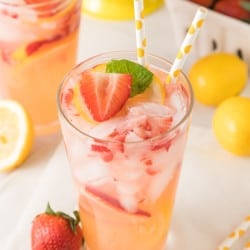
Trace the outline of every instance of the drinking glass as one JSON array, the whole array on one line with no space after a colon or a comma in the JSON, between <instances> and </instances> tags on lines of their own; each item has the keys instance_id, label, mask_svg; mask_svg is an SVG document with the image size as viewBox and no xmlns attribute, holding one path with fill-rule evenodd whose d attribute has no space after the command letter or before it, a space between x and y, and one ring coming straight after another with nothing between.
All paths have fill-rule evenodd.
<instances>
[{"instance_id":1,"label":"drinking glass","mask_svg":"<svg viewBox=\"0 0 250 250\"><path fill-rule=\"evenodd\" d=\"M86 71L105 71L105 64L113 59L127 59L131 61L136 61L136 52L117 51L98 55L84 61L69 72L64 79L59 89L57 99L60 122L72 175L78 192L78 202L83 233L87 249L92 250L143 250L162 250L165 246L168 231L178 183L191 116L193 97L191 86L186 76L182 72L174 83L166 84L167 73L171 67L171 63L164 59L153 55L147 55L148 68L154 73L152 87L140 95L130 98L125 106L115 117L103 122L95 122L88 114L82 103L80 81L82 73Z\"/></svg>"},{"instance_id":2,"label":"drinking glass","mask_svg":"<svg viewBox=\"0 0 250 250\"><path fill-rule=\"evenodd\" d=\"M30 114L35 126L35 131L37 135L49 134L59 129L59 125L57 113L55 97L58 86L64 75L76 64L78 33L80 21L81 7L81 0L49 0L45 1L21 0L0 0L0 74L1 78L0 85L0 98L14 99L22 104Z\"/></svg>"}]
</instances>

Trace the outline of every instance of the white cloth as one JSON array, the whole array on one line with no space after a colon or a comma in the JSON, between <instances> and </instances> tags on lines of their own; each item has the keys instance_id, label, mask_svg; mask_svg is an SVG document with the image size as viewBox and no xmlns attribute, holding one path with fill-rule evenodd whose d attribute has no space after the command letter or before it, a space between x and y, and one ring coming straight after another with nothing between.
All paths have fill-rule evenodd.
<instances>
[{"instance_id":1,"label":"white cloth","mask_svg":"<svg viewBox=\"0 0 250 250\"><path fill-rule=\"evenodd\" d=\"M250 187L249 177L250 173L249 158L244 158L236 157L226 152L217 144L212 131L208 128L192 126L190 132L180 179L168 243L168 250L208 250L215 249L218 245L250 211L249 193ZM63 143L61 143L51 158L47 167L31 198L6 245L5 250L18 250L29 249L30 243L30 237L31 223L35 215L44 211L48 201L55 210L62 210L70 214L77 206L75 189L73 183L64 149Z\"/></svg>"}]
</instances>

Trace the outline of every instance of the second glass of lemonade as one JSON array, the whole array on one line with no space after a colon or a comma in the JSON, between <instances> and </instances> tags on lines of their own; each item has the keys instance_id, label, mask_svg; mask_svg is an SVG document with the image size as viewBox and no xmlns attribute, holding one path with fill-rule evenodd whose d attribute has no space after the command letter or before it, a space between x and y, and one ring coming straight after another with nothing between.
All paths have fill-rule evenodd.
<instances>
[{"instance_id":1,"label":"second glass of lemonade","mask_svg":"<svg viewBox=\"0 0 250 250\"><path fill-rule=\"evenodd\" d=\"M81 7L81 0L0 0L0 74L1 78L0 85L0 98L4 98L13 99L21 103L31 115L35 128L36 135L41 135L55 132L59 127L55 97L58 86L64 76L76 63L78 33L80 21Z\"/></svg>"},{"instance_id":2,"label":"second glass of lemonade","mask_svg":"<svg viewBox=\"0 0 250 250\"><path fill-rule=\"evenodd\" d=\"M136 52L112 52L95 56L81 63L67 74L58 92L58 102L59 116L67 154L72 171L72 175L78 191L80 215L85 242L88 250L161 250L165 249L167 234L169 229L172 210L182 163L187 136L190 123L193 98L190 84L185 75L181 73L174 83L166 84L166 78L171 65L167 60L153 55L147 55L147 68L136 64ZM149 80L150 84L146 87L141 83Z\"/></svg>"}]
</instances>

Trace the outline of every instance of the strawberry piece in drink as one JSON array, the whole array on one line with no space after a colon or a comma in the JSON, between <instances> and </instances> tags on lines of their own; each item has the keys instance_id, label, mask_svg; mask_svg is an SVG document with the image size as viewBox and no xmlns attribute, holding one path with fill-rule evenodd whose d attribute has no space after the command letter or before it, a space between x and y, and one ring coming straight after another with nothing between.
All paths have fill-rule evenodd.
<instances>
[{"instance_id":1,"label":"strawberry piece in drink","mask_svg":"<svg viewBox=\"0 0 250 250\"><path fill-rule=\"evenodd\" d=\"M48 0L24 0L25 3L31 5L34 9L35 11L39 11L39 17L45 17L54 15L55 13L56 8L61 4L60 1L62 0L53 1L49 1L52 3L48 3Z\"/></svg>"},{"instance_id":2,"label":"strawberry piece in drink","mask_svg":"<svg viewBox=\"0 0 250 250\"><path fill-rule=\"evenodd\" d=\"M127 118L127 126L129 131L132 131L143 140L149 139L157 136L166 132L171 128L173 119L172 116L172 110L160 104L152 103L146 103L130 108Z\"/></svg>"},{"instance_id":3,"label":"strawberry piece in drink","mask_svg":"<svg viewBox=\"0 0 250 250\"><path fill-rule=\"evenodd\" d=\"M99 190L92 186L88 185L85 188L87 192L99 199L100 199L104 202L110 205L114 208L118 210L119 211L128 213L123 207L118 200L114 198L107 194L106 194L100 190ZM133 214L138 216L147 217L151 217L150 213L149 213L146 211L140 210L142 209L138 209L134 212L129 214Z\"/></svg>"}]
</instances>

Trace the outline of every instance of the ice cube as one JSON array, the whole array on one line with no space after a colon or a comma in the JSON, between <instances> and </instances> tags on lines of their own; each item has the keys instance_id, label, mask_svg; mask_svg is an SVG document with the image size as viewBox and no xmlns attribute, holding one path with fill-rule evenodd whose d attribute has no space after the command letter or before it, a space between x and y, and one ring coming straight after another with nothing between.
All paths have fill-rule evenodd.
<instances>
[{"instance_id":1,"label":"ice cube","mask_svg":"<svg viewBox=\"0 0 250 250\"><path fill-rule=\"evenodd\" d=\"M168 151L155 151L155 152L152 156L152 160L155 165L155 167L161 170L159 173L151 177L148 188L149 195L152 201L153 201L157 200L168 184L169 182L172 178L177 168L180 167L182 160L184 150L185 146L186 135L187 134L183 133L175 137Z\"/></svg>"},{"instance_id":2,"label":"ice cube","mask_svg":"<svg viewBox=\"0 0 250 250\"><path fill-rule=\"evenodd\" d=\"M138 184L140 183L124 182L119 182L119 180L116 184L119 201L122 206L126 211L131 212L136 212L138 203L137 199L136 194L138 190Z\"/></svg>"},{"instance_id":3,"label":"ice cube","mask_svg":"<svg viewBox=\"0 0 250 250\"><path fill-rule=\"evenodd\" d=\"M76 179L80 182L85 184L88 183L96 182L100 183L112 178L109 169L106 164L104 164L101 160L95 159L86 159L82 162L79 162L77 166L74 166L73 173Z\"/></svg>"},{"instance_id":4,"label":"ice cube","mask_svg":"<svg viewBox=\"0 0 250 250\"><path fill-rule=\"evenodd\" d=\"M134 132L137 136L144 140L155 137L169 130L172 126L172 120L173 110L163 105L155 103L144 103L137 106L130 108L127 118L127 129Z\"/></svg>"},{"instance_id":5,"label":"ice cube","mask_svg":"<svg viewBox=\"0 0 250 250\"><path fill-rule=\"evenodd\" d=\"M143 103L137 106L133 107L129 109L128 120L129 122L129 119L134 118L140 116L156 116L163 117L170 116L172 115L174 111L171 107L165 106L161 104L157 103L147 102L149 103Z\"/></svg>"},{"instance_id":6,"label":"ice cube","mask_svg":"<svg viewBox=\"0 0 250 250\"><path fill-rule=\"evenodd\" d=\"M124 118L121 118L120 117L116 118L110 119L101 123L100 123L91 129L89 132L90 135L96 138L105 140L114 130L118 128L118 129L125 123Z\"/></svg>"},{"instance_id":7,"label":"ice cube","mask_svg":"<svg viewBox=\"0 0 250 250\"><path fill-rule=\"evenodd\" d=\"M168 162L170 163L165 163L165 166L161 172L152 177L149 187L148 192L149 198L150 196L151 201L156 201L167 186L170 180L171 180L174 173L175 167L176 169L176 164L173 162Z\"/></svg>"},{"instance_id":8,"label":"ice cube","mask_svg":"<svg viewBox=\"0 0 250 250\"><path fill-rule=\"evenodd\" d=\"M175 110L173 117L174 121L174 124L177 124L184 116L186 112L188 102L187 95L187 94L182 85L177 83L173 83L166 85L167 98L166 105L170 107L174 110Z\"/></svg>"}]
</instances>

